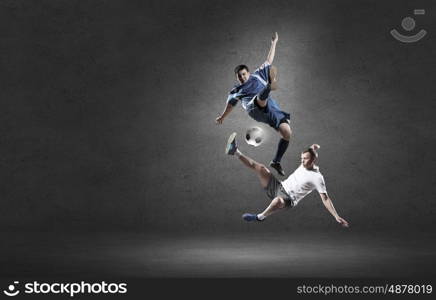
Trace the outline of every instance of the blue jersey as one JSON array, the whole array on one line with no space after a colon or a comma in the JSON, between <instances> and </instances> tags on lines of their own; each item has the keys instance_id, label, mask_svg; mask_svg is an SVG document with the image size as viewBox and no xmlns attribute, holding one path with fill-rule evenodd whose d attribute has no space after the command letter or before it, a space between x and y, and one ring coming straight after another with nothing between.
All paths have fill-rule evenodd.
<instances>
[{"instance_id":1,"label":"blue jersey","mask_svg":"<svg viewBox=\"0 0 436 300\"><path fill-rule=\"evenodd\" d=\"M228 95L227 102L234 106L240 101L243 107L247 112L253 109L252 101L255 96L265 88L268 83L269 79L270 63L266 62L257 69L250 76L246 82L242 84L235 85Z\"/></svg>"}]
</instances>

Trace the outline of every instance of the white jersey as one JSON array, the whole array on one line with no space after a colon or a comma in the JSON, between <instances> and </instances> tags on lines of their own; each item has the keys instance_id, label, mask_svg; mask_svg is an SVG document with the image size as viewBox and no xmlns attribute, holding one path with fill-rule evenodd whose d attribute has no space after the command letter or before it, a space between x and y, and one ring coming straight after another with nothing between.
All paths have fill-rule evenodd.
<instances>
[{"instance_id":1,"label":"white jersey","mask_svg":"<svg viewBox=\"0 0 436 300\"><path fill-rule=\"evenodd\" d=\"M327 193L325 184L323 176L319 171L318 167L315 167L311 170L309 170L300 165L286 180L282 181L282 185L285 190L291 197L293 201L294 206L307 195L315 189L320 193Z\"/></svg>"}]
</instances>

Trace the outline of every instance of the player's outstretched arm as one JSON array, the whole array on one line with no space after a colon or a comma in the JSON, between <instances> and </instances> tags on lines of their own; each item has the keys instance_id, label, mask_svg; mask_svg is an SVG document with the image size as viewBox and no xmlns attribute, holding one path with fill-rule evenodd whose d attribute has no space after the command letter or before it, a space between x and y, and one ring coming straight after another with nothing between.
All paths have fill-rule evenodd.
<instances>
[{"instance_id":1,"label":"player's outstretched arm","mask_svg":"<svg viewBox=\"0 0 436 300\"><path fill-rule=\"evenodd\" d=\"M218 124L222 124L224 119L233 109L233 105L232 105L229 103L228 102L222 114L219 115L216 119L216 123Z\"/></svg>"},{"instance_id":2,"label":"player's outstretched arm","mask_svg":"<svg viewBox=\"0 0 436 300\"><path fill-rule=\"evenodd\" d=\"M320 193L320 195L324 205L329 212L331 213L338 223L344 227L349 227L349 223L344 219L340 217L336 211L330 198L326 193Z\"/></svg>"},{"instance_id":3,"label":"player's outstretched arm","mask_svg":"<svg viewBox=\"0 0 436 300\"><path fill-rule=\"evenodd\" d=\"M271 41L271 45L267 58L266 62L271 65L274 59L275 54L275 50L278 39L278 35L276 31L273 36Z\"/></svg>"}]
</instances>

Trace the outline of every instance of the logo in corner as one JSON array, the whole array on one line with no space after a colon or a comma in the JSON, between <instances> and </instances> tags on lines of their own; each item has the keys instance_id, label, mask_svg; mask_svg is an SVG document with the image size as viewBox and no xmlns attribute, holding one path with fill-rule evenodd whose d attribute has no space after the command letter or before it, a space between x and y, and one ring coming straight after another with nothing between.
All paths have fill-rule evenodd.
<instances>
[{"instance_id":1,"label":"logo in corner","mask_svg":"<svg viewBox=\"0 0 436 300\"><path fill-rule=\"evenodd\" d=\"M19 283L19 281L14 281L14 284L10 284L8 287L8 289L3 291L5 295L12 297L18 295L20 292L21 291L17 290L15 285L18 285Z\"/></svg>"},{"instance_id":2,"label":"logo in corner","mask_svg":"<svg viewBox=\"0 0 436 300\"><path fill-rule=\"evenodd\" d=\"M426 30L422 29L415 34L413 35L404 35L395 29L392 29L390 32L393 37L397 40L404 43L412 43L416 42L420 40L427 34ZM403 29L408 32L410 32L415 29L415 21L413 18L409 17L404 17L401 24ZM414 12L415 15L425 15L425 10L423 9L415 9Z\"/></svg>"}]
</instances>

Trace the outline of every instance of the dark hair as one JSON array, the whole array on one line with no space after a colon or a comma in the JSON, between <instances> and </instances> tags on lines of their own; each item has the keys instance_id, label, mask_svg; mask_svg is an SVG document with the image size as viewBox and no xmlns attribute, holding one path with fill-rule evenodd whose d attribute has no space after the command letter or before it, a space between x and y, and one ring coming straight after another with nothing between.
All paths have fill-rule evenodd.
<instances>
[{"instance_id":1,"label":"dark hair","mask_svg":"<svg viewBox=\"0 0 436 300\"><path fill-rule=\"evenodd\" d=\"M237 74L241 71L245 69L248 71L249 71L248 67L245 65L241 64L241 65L236 66L234 70L235 74Z\"/></svg>"},{"instance_id":2,"label":"dark hair","mask_svg":"<svg viewBox=\"0 0 436 300\"><path fill-rule=\"evenodd\" d=\"M316 150L320 148L321 147L317 144L314 144L309 147L309 148L302 152L305 153L310 153L311 157L311 158L315 159L318 158L318 154Z\"/></svg>"}]
</instances>

